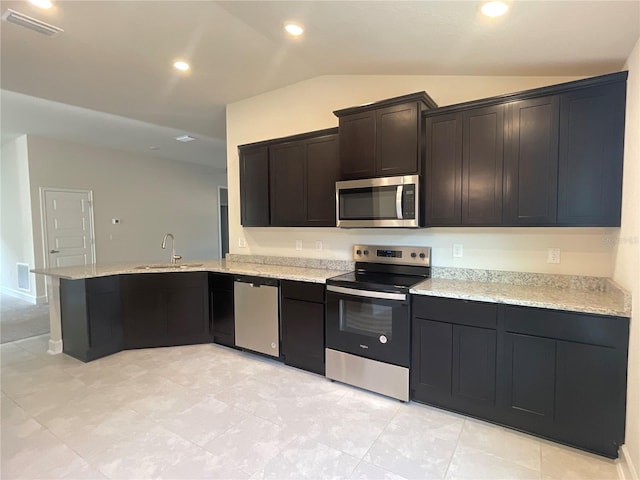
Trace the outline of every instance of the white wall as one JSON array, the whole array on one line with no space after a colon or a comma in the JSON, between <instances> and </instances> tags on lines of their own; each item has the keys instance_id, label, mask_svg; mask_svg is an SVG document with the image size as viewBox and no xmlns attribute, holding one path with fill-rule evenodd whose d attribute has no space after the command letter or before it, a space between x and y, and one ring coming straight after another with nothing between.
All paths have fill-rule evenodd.
<instances>
[{"instance_id":1,"label":"white wall","mask_svg":"<svg viewBox=\"0 0 640 480\"><path fill-rule=\"evenodd\" d=\"M626 68L629 72L627 92L625 151L623 189L622 222L616 251L614 279L632 293L632 316L630 330L627 407L626 440L625 450L637 473L640 473L640 39L639 39L627 62Z\"/></svg>"},{"instance_id":2,"label":"white wall","mask_svg":"<svg viewBox=\"0 0 640 480\"><path fill-rule=\"evenodd\" d=\"M217 185L226 185L226 175L222 171L208 167L189 163L148 157L130 153L33 136L28 136L28 142L36 265L44 266L44 258L40 206L40 187L76 188L93 191L97 262L105 263L121 261L164 262L169 260L170 250L161 250L161 242L165 233L170 232L175 235L178 253L186 260L218 258L218 224ZM111 223L111 218L119 218L121 222L118 226Z\"/></svg>"},{"instance_id":3,"label":"white wall","mask_svg":"<svg viewBox=\"0 0 640 480\"><path fill-rule=\"evenodd\" d=\"M30 289L26 291L18 289L17 274L17 263L27 263L30 269L35 267L31 221L31 205L29 179L27 137L22 136L3 145L0 158L0 238L1 245L0 254L0 290L11 295L22 298L33 303L44 300L44 293L37 299L35 276L30 273Z\"/></svg>"},{"instance_id":4,"label":"white wall","mask_svg":"<svg viewBox=\"0 0 640 480\"><path fill-rule=\"evenodd\" d=\"M433 245L433 265L603 276L612 276L617 229L595 228L441 228L414 230L390 229L375 229L344 230L332 228L315 229L267 228L242 228L240 224L238 145L308 131L336 126L338 122L332 110L424 90L441 106L573 80L578 77L481 77L459 76L323 76L227 105L227 148L230 230L230 249L232 253L316 257L349 259L353 243ZM561 248L561 264L546 264L548 247ZM464 245L464 258L452 258L452 245L455 241ZM324 241L324 251L315 251L316 240ZM303 241L303 251L295 251L296 239ZM238 240L241 236L247 243L247 248L238 248Z\"/></svg>"}]
</instances>

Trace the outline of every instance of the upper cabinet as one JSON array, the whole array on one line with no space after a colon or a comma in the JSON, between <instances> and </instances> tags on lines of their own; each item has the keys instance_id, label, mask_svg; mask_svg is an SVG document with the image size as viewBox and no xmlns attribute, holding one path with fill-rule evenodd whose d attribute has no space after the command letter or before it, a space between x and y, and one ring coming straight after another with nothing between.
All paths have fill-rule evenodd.
<instances>
[{"instance_id":1,"label":"upper cabinet","mask_svg":"<svg viewBox=\"0 0 640 480\"><path fill-rule=\"evenodd\" d=\"M268 148L265 146L247 146L246 148L240 147L239 152L240 186L241 206L241 224L246 227L261 226L268 226L270 221L269 216L269 165Z\"/></svg>"},{"instance_id":2,"label":"upper cabinet","mask_svg":"<svg viewBox=\"0 0 640 480\"><path fill-rule=\"evenodd\" d=\"M559 96L550 96L513 102L506 105L506 129L508 133L505 145L504 180L504 223L510 225L552 225L556 223L558 180L558 138Z\"/></svg>"},{"instance_id":3,"label":"upper cabinet","mask_svg":"<svg viewBox=\"0 0 640 480\"><path fill-rule=\"evenodd\" d=\"M335 226L335 183L339 176L338 141L337 129L329 129L240 147L239 146L242 226ZM257 187L252 182L260 178L261 185ZM244 191L247 188L254 188L251 192Z\"/></svg>"},{"instance_id":4,"label":"upper cabinet","mask_svg":"<svg viewBox=\"0 0 640 480\"><path fill-rule=\"evenodd\" d=\"M369 105L338 110L333 113L339 117L340 145L340 180L369 178L374 177L403 175L420 173L422 160L421 121L421 113L429 108L438 108L434 101L423 91L374 103Z\"/></svg>"},{"instance_id":5,"label":"upper cabinet","mask_svg":"<svg viewBox=\"0 0 640 480\"><path fill-rule=\"evenodd\" d=\"M439 109L425 113L426 162L423 178L426 221L427 226L466 225L471 226L619 226L621 205L626 72L614 74Z\"/></svg>"},{"instance_id":6,"label":"upper cabinet","mask_svg":"<svg viewBox=\"0 0 640 480\"><path fill-rule=\"evenodd\" d=\"M617 82L569 92L560 95L560 107L558 223L562 225L589 226L619 226L621 209L626 91L626 82L621 80ZM621 75L626 80L626 71Z\"/></svg>"}]
</instances>

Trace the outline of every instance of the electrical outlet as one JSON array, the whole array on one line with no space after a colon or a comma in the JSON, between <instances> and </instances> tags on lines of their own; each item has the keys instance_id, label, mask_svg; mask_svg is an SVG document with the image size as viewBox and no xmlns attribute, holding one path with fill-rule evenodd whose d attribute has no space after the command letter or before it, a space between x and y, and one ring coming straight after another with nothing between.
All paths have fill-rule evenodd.
<instances>
[{"instance_id":1,"label":"electrical outlet","mask_svg":"<svg viewBox=\"0 0 640 480\"><path fill-rule=\"evenodd\" d=\"M554 264L559 264L560 262L560 249L558 248L548 248L547 263Z\"/></svg>"},{"instance_id":2,"label":"electrical outlet","mask_svg":"<svg viewBox=\"0 0 640 480\"><path fill-rule=\"evenodd\" d=\"M321 250L323 249L323 245L322 241L317 241L316 240L315 245L316 250Z\"/></svg>"},{"instance_id":3,"label":"electrical outlet","mask_svg":"<svg viewBox=\"0 0 640 480\"><path fill-rule=\"evenodd\" d=\"M303 246L303 244L302 240L296 240L295 242L295 246L296 250L302 250Z\"/></svg>"},{"instance_id":4,"label":"electrical outlet","mask_svg":"<svg viewBox=\"0 0 640 480\"><path fill-rule=\"evenodd\" d=\"M246 240L244 238L240 237L239 239L238 237L238 247L241 248L246 248Z\"/></svg>"},{"instance_id":5,"label":"electrical outlet","mask_svg":"<svg viewBox=\"0 0 640 480\"><path fill-rule=\"evenodd\" d=\"M458 258L462 258L463 256L463 244L453 244L453 257Z\"/></svg>"}]
</instances>

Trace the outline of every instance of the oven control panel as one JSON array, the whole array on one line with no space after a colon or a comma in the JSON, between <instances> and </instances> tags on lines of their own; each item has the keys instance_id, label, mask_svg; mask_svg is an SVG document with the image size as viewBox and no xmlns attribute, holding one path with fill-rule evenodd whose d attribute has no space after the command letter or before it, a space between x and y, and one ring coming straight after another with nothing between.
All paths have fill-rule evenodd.
<instances>
[{"instance_id":1,"label":"oven control panel","mask_svg":"<svg viewBox=\"0 0 640 480\"><path fill-rule=\"evenodd\" d=\"M353 257L354 261L359 262L385 263L405 265L413 265L430 266L431 260L431 247L405 246L392 246L370 245L354 245L353 250Z\"/></svg>"}]
</instances>

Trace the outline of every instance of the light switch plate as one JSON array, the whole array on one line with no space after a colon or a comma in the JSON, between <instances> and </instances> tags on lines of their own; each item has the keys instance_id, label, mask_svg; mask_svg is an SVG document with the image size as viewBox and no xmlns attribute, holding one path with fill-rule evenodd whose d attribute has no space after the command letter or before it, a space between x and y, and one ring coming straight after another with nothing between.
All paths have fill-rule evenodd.
<instances>
[{"instance_id":1,"label":"light switch plate","mask_svg":"<svg viewBox=\"0 0 640 480\"><path fill-rule=\"evenodd\" d=\"M453 244L453 257L458 258L462 258L463 256L463 244Z\"/></svg>"},{"instance_id":2,"label":"light switch plate","mask_svg":"<svg viewBox=\"0 0 640 480\"><path fill-rule=\"evenodd\" d=\"M246 248L246 242L244 238L239 238L238 241L238 247L241 248Z\"/></svg>"},{"instance_id":3,"label":"light switch plate","mask_svg":"<svg viewBox=\"0 0 640 480\"><path fill-rule=\"evenodd\" d=\"M296 250L302 250L303 246L303 244L302 240L296 240L295 245Z\"/></svg>"},{"instance_id":4,"label":"light switch plate","mask_svg":"<svg viewBox=\"0 0 640 480\"><path fill-rule=\"evenodd\" d=\"M547 263L554 264L559 264L560 262L560 249L558 248L548 248L548 250Z\"/></svg>"},{"instance_id":5,"label":"light switch plate","mask_svg":"<svg viewBox=\"0 0 640 480\"><path fill-rule=\"evenodd\" d=\"M323 249L323 245L322 241L317 241L316 240L315 245L316 250L321 250Z\"/></svg>"}]
</instances>

